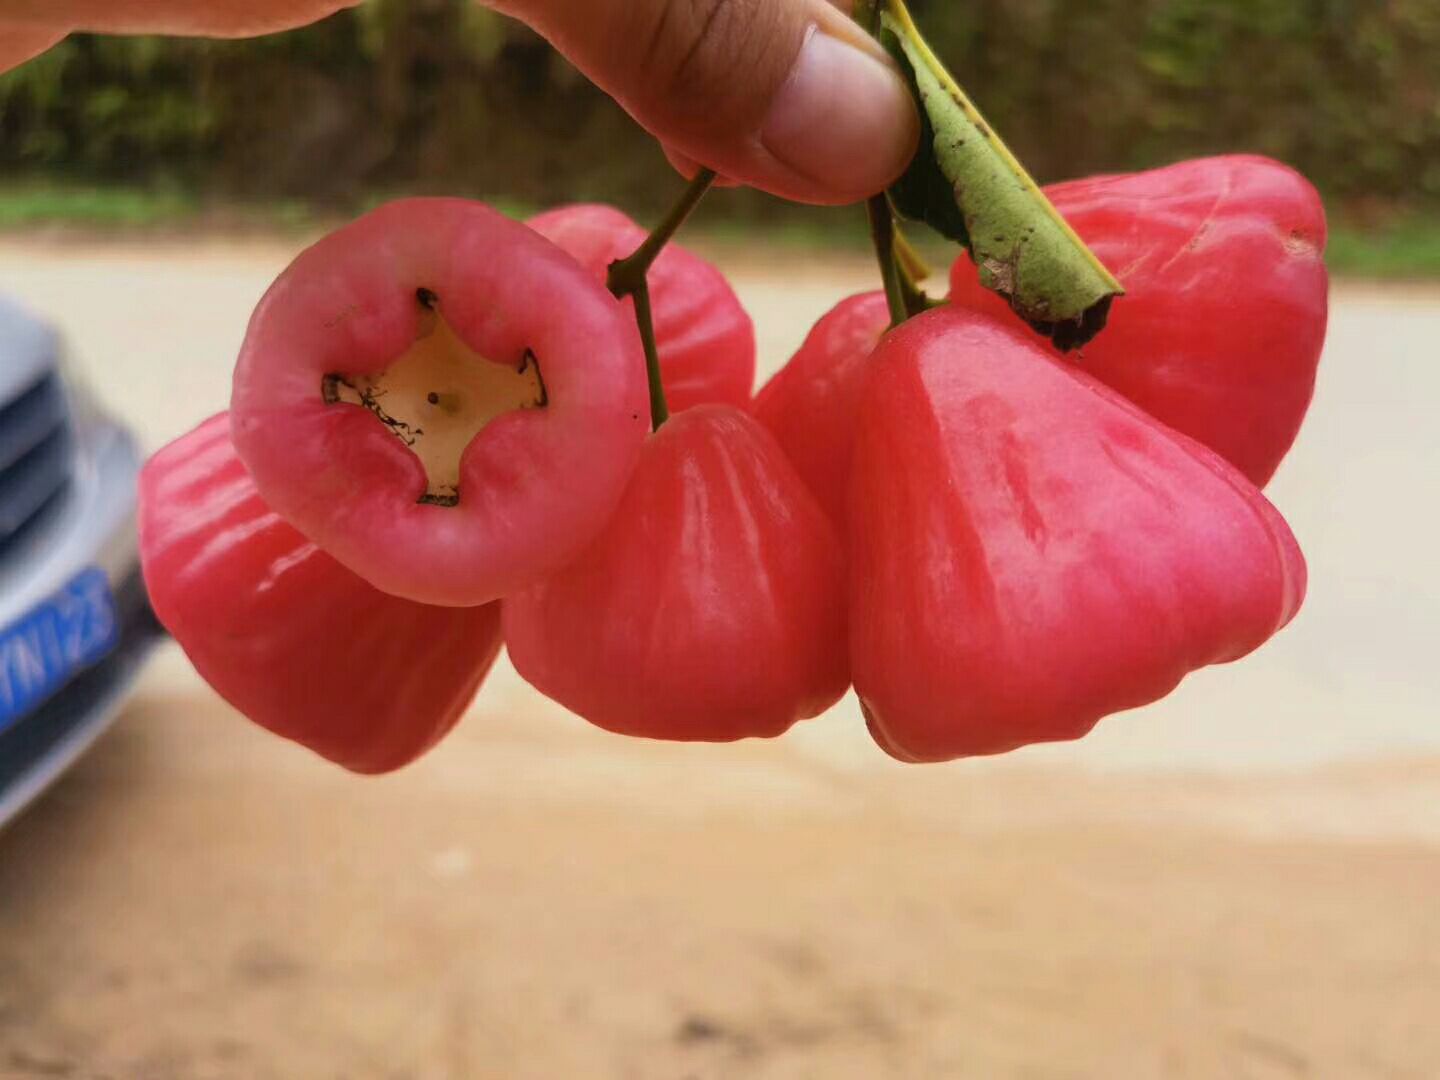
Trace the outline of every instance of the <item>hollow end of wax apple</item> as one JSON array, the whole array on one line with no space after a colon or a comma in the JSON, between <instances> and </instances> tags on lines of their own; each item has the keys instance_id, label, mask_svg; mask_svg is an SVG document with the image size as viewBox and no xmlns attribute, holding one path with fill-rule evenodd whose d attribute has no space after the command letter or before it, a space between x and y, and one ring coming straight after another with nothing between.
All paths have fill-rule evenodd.
<instances>
[{"instance_id":1,"label":"hollow end of wax apple","mask_svg":"<svg viewBox=\"0 0 1440 1080\"><path fill-rule=\"evenodd\" d=\"M423 309L414 343L381 372L364 374L331 373L322 380L321 395L326 404L364 407L417 457L425 471L428 483L420 503L456 507L461 499L461 459L476 435L494 419L514 411L546 407L548 398L538 359L528 349L514 362L495 361L478 354L458 337L440 312L440 297L428 288L416 290L416 301Z\"/></svg>"}]
</instances>

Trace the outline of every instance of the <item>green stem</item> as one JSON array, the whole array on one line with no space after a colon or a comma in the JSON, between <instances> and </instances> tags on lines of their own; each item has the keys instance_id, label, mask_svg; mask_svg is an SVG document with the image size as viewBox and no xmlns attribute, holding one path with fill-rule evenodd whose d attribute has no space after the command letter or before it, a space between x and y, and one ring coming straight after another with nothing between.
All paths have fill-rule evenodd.
<instances>
[{"instance_id":1,"label":"green stem","mask_svg":"<svg viewBox=\"0 0 1440 1080\"><path fill-rule=\"evenodd\" d=\"M660 366L660 360L653 323L653 315L648 281L642 276L640 286L630 294L634 300L637 322L639 327L645 354L652 421L652 430L657 430L670 418Z\"/></svg>"},{"instance_id":2,"label":"green stem","mask_svg":"<svg viewBox=\"0 0 1440 1080\"><path fill-rule=\"evenodd\" d=\"M691 182L678 202L633 254L610 264L607 276L607 287L617 299L634 298L637 323L645 353L651 405L652 429L657 430L669 417L660 368L647 275L656 259L686 221L718 177L714 170L702 169Z\"/></svg>"},{"instance_id":3,"label":"green stem","mask_svg":"<svg viewBox=\"0 0 1440 1080\"><path fill-rule=\"evenodd\" d=\"M932 271L923 257L913 245L897 220L895 224L895 257L905 281L913 288L918 288L918 284L931 277Z\"/></svg>"},{"instance_id":4,"label":"green stem","mask_svg":"<svg viewBox=\"0 0 1440 1080\"><path fill-rule=\"evenodd\" d=\"M680 229L718 177L713 170L703 169L696 176L663 221L650 233L640 247L628 257L611 264L607 280L608 289L618 298L635 294L644 284L645 276L665 246Z\"/></svg>"},{"instance_id":5,"label":"green stem","mask_svg":"<svg viewBox=\"0 0 1440 1080\"><path fill-rule=\"evenodd\" d=\"M917 276L929 272L900 229L886 195L871 197L866 204L872 239L891 316L891 329L897 327L907 320L943 304L930 298L924 291Z\"/></svg>"},{"instance_id":6,"label":"green stem","mask_svg":"<svg viewBox=\"0 0 1440 1080\"><path fill-rule=\"evenodd\" d=\"M933 304L920 287L917 278L917 268L924 265L900 230L893 208L885 194L871 197L867 204L871 233L894 328L915 315L929 309ZM872 35L878 35L884 0L855 0L851 15L859 25Z\"/></svg>"},{"instance_id":7,"label":"green stem","mask_svg":"<svg viewBox=\"0 0 1440 1080\"><path fill-rule=\"evenodd\" d=\"M868 199L866 205L872 240L891 317L891 329L897 327L907 320L909 313L902 276L895 255L895 226L889 202L885 195L881 194Z\"/></svg>"}]
</instances>

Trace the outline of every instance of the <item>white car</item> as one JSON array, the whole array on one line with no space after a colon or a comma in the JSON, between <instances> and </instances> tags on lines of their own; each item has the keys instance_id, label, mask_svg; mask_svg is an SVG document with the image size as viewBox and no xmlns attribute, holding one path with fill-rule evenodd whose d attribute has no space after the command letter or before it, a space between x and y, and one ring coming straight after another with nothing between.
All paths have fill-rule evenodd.
<instances>
[{"instance_id":1,"label":"white car","mask_svg":"<svg viewBox=\"0 0 1440 1080\"><path fill-rule=\"evenodd\" d=\"M44 323L0 297L0 826L11 818L72 763L112 721L150 648L162 634L149 608L139 570L135 522L136 481L141 459L129 432L101 411L84 389L65 375L57 334Z\"/></svg>"}]
</instances>

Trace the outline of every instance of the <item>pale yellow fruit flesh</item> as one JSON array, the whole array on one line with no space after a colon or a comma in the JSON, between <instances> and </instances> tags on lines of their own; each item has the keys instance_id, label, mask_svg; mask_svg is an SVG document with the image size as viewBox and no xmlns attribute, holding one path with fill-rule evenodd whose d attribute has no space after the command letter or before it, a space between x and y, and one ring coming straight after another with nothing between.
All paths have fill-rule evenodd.
<instances>
[{"instance_id":1,"label":"pale yellow fruit flesh","mask_svg":"<svg viewBox=\"0 0 1440 1080\"><path fill-rule=\"evenodd\" d=\"M538 361L530 351L512 363L496 362L475 352L457 336L440 313L432 294L420 292L425 308L415 342L382 372L362 375L332 374L323 379L322 395L327 404L365 407L416 455L426 472L427 489L420 502L446 506L457 505L462 496L460 469L462 455L478 433L495 418L517 410L545 407L547 396Z\"/></svg>"}]
</instances>

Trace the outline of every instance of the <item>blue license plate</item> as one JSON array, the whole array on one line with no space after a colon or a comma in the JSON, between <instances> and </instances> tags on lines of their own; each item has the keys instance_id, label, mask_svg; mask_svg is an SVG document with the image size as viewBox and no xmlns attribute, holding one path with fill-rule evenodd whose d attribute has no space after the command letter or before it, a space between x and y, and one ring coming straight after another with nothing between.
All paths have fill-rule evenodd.
<instances>
[{"instance_id":1,"label":"blue license plate","mask_svg":"<svg viewBox=\"0 0 1440 1080\"><path fill-rule=\"evenodd\" d=\"M106 657L119 641L119 622L106 574L98 569L87 569L17 622L0 630L0 731L37 709L81 670Z\"/></svg>"}]
</instances>

